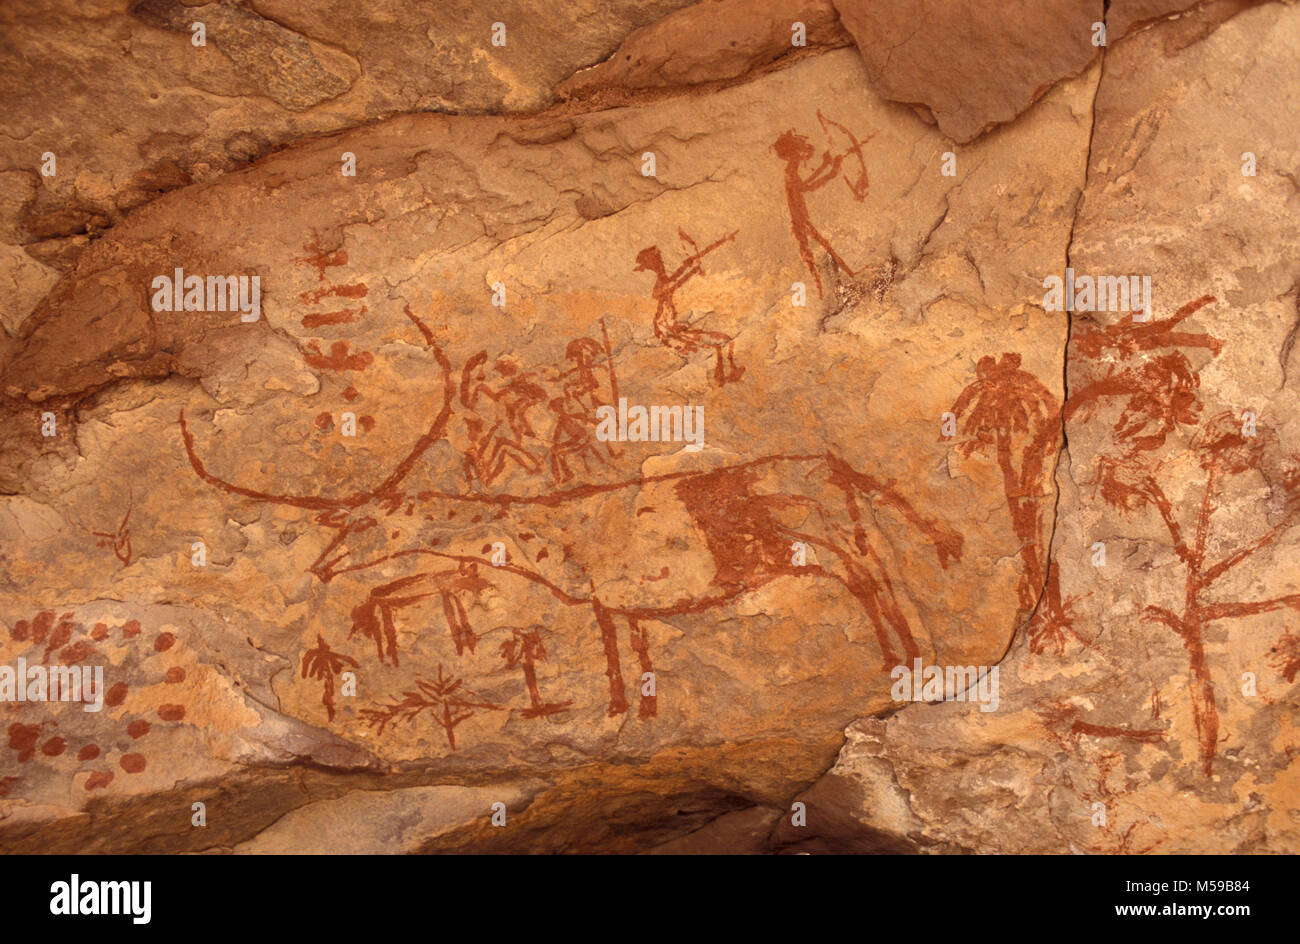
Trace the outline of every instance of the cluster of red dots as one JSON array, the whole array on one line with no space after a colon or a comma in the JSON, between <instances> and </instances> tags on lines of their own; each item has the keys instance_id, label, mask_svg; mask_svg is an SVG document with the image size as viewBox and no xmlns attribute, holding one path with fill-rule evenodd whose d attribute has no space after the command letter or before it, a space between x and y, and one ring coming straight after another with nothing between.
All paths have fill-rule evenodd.
<instances>
[{"instance_id":1,"label":"cluster of red dots","mask_svg":"<svg viewBox=\"0 0 1300 944\"><path fill-rule=\"evenodd\" d=\"M72 612L56 616L53 611L42 611L31 620L18 620L10 631L12 640L38 646L45 644L42 663L47 665L57 649L57 665L72 666L100 652L96 644L109 640L111 632L106 622L98 622L83 639L73 641L73 635L84 632L84 624L74 621ZM8 747L16 753L18 764L27 763L38 754L52 758L61 756L69 750L67 738L56 734L43 739L47 723L31 724L16 722L8 726ZM118 757L117 765L127 774L138 774L147 768L147 758L140 752L127 752ZM103 699L106 708L123 705L129 691L128 683L119 681L109 687ZM88 791L107 787L117 774L113 769L93 770L83 787ZM157 706L158 719L165 722L179 722L185 718L185 705L168 703ZM152 724L148 719L136 717L128 722L125 729L132 741L137 741L149 734ZM79 764L87 764L98 760L103 752L97 743L87 742L77 747L76 758ZM123 642L136 639L143 632L139 620L129 620L119 628ZM152 642L154 652L166 652L175 645L176 636L169 632L161 632ZM186 678L186 670L178 665L167 670L163 680L168 684L181 684ZM20 777L0 778L0 796L7 795Z\"/></svg>"}]
</instances>

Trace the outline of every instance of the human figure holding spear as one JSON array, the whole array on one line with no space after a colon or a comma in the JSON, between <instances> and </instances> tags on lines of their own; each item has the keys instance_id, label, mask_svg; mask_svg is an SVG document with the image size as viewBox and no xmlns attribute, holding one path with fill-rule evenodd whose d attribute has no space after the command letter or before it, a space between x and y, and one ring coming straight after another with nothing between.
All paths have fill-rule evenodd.
<instances>
[{"instance_id":1,"label":"human figure holding spear","mask_svg":"<svg viewBox=\"0 0 1300 944\"><path fill-rule=\"evenodd\" d=\"M665 346L684 357L706 347L713 347L716 356L714 379L718 386L740 380L745 368L734 365L734 339L722 333L695 328L681 322L674 298L676 291L691 278L705 274L701 264L703 257L736 237L737 232L733 231L701 250L692 238L679 229L679 236L686 247L693 251L669 274L660 250L654 246L643 249L637 255L634 271L650 271L657 279L651 293L657 304L653 325L656 336ZM723 358L724 346L726 350L726 367Z\"/></svg>"}]
</instances>

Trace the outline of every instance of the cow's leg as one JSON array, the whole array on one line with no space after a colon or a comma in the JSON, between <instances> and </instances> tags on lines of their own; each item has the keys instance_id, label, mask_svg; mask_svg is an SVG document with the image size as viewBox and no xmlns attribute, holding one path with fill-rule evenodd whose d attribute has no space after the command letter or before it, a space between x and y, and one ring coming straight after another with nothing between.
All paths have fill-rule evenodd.
<instances>
[{"instance_id":1,"label":"cow's leg","mask_svg":"<svg viewBox=\"0 0 1300 944\"><path fill-rule=\"evenodd\" d=\"M610 612L597 600L593 598L592 602L596 618L602 634L607 663L606 673L609 679L610 695L608 715L612 717L625 712L628 707L621 670L616 628Z\"/></svg>"},{"instance_id":2,"label":"cow's leg","mask_svg":"<svg viewBox=\"0 0 1300 944\"><path fill-rule=\"evenodd\" d=\"M458 596L450 590L442 590L441 595L446 619L454 642L456 646L458 656L463 655L464 649L467 648L474 653L477 637L469 623L466 611Z\"/></svg>"},{"instance_id":3,"label":"cow's leg","mask_svg":"<svg viewBox=\"0 0 1300 944\"><path fill-rule=\"evenodd\" d=\"M628 617L630 632L631 647L637 653L642 674L640 680L642 689L645 683L645 673L653 674L653 667L650 660L648 638L646 629L639 624L635 618ZM646 695L642 692L640 696L638 718L643 719L655 717L657 713L657 695ZM657 678L654 685L657 692Z\"/></svg>"},{"instance_id":4,"label":"cow's leg","mask_svg":"<svg viewBox=\"0 0 1300 944\"><path fill-rule=\"evenodd\" d=\"M388 645L388 653L392 658L394 667L399 665L397 650L397 643L395 623L392 615L394 607L390 604L382 602L379 604L383 622L384 637Z\"/></svg>"}]
</instances>

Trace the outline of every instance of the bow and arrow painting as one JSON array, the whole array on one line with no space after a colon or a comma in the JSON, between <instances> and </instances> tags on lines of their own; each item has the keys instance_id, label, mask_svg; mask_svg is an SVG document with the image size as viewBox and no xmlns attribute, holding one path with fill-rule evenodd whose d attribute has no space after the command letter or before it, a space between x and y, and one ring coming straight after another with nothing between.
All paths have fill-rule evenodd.
<instances>
[{"instance_id":1,"label":"bow and arrow painting","mask_svg":"<svg viewBox=\"0 0 1300 944\"><path fill-rule=\"evenodd\" d=\"M820 245L839 269L852 278L858 274L813 223L806 196L839 178L843 180L852 200L858 203L865 201L869 188L869 180L863 147L876 133L860 141L845 125L827 118L818 110L817 117L829 141L833 141L833 132L837 132L849 142L849 147L835 154L829 147L822 152L820 164L809 171L807 167L816 155L816 149L808 138L792 129L781 134L772 146L772 151L785 163L784 182L792 232L798 245L801 258L813 277L820 298L825 294L813 247ZM844 169L844 161L850 158L850 167L857 167L853 174Z\"/></svg>"}]
</instances>

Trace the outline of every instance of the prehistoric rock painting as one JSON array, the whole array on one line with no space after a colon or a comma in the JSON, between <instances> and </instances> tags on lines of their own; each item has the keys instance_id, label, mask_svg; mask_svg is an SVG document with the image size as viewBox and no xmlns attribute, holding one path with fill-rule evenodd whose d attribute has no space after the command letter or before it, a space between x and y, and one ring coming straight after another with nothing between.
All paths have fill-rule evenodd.
<instances>
[{"instance_id":1,"label":"prehistoric rock painting","mask_svg":"<svg viewBox=\"0 0 1300 944\"><path fill-rule=\"evenodd\" d=\"M564 711L573 704L571 700L560 703L544 703L541 698L534 663L548 659L540 627L533 627L527 630L514 629L511 638L501 644L501 656L509 668L522 667L531 704L523 713L524 718L540 717Z\"/></svg>"},{"instance_id":2,"label":"prehistoric rock painting","mask_svg":"<svg viewBox=\"0 0 1300 944\"><path fill-rule=\"evenodd\" d=\"M689 253L670 274L658 246L648 247L637 253L635 271L649 271L656 279L651 291L657 306L653 322L655 335L664 346L685 357L705 347L713 348L715 355L714 382L719 386L740 380L745 369L734 364L734 339L722 333L695 328L681 322L674 295L690 278L706 275L701 263L703 257L736 238L737 232L728 233L702 249L683 231L679 230L679 237ZM725 346L726 361L724 366L723 350Z\"/></svg>"},{"instance_id":3,"label":"prehistoric rock painting","mask_svg":"<svg viewBox=\"0 0 1300 944\"><path fill-rule=\"evenodd\" d=\"M435 680L416 679L416 689L404 692L402 698L374 709L363 709L361 717L381 735L388 725L410 721L427 710L444 730L450 749L455 750L455 727L475 716L475 709L500 710L503 706L476 700L479 696L463 686L463 680L445 674L440 663Z\"/></svg>"},{"instance_id":4,"label":"prehistoric rock painting","mask_svg":"<svg viewBox=\"0 0 1300 944\"><path fill-rule=\"evenodd\" d=\"M299 301L305 305L319 307L325 299L358 299L367 297L369 287L363 282L337 284L327 281L325 269L346 266L350 258L347 251L342 249L331 252L322 251L318 233L313 231L313 236L303 247L310 255L294 260L316 268L319 281L326 283L315 289L305 290L299 294ZM314 328L348 323L356 320L369 311L363 303L360 308L344 308L327 311L317 311L304 315L300 320L303 327Z\"/></svg>"},{"instance_id":5,"label":"prehistoric rock painting","mask_svg":"<svg viewBox=\"0 0 1300 944\"><path fill-rule=\"evenodd\" d=\"M44 609L31 619L17 619L7 633L31 667L37 662L65 667L105 666L103 681L103 707L97 712L84 712L83 705L96 701L82 689L80 701L6 701L3 709L21 718L6 725L7 746L19 768L19 775L4 778L9 793L15 791L27 776L20 767L34 761L45 767L44 776L66 777L69 783L86 773L80 788L87 792L108 788L120 774L137 775L148 769L148 756L142 751L152 731L156 738L158 727L184 722L188 710L183 695L168 696L142 711L125 707L134 687L163 686L166 692L186 681L186 670L177 664L151 679L142 667L148 659L175 649L177 636L163 630L148 640L140 621L132 619L113 627L101 620L88 627L72 610L60 614ZM120 681L129 671L132 682Z\"/></svg>"},{"instance_id":6,"label":"prehistoric rock painting","mask_svg":"<svg viewBox=\"0 0 1300 944\"><path fill-rule=\"evenodd\" d=\"M1036 710L1043 725L1062 747L1077 750L1081 738L1086 736L1094 739L1114 738L1155 744L1166 737L1166 731L1159 729L1133 729L1111 725L1101 725L1083 720L1083 711L1077 706L1058 699L1041 704Z\"/></svg>"},{"instance_id":7,"label":"prehistoric rock painting","mask_svg":"<svg viewBox=\"0 0 1300 944\"><path fill-rule=\"evenodd\" d=\"M824 295L822 281L813 250L813 243L820 244L838 268L852 278L856 273L812 223L805 195L823 187L841 175L844 158L853 154L858 165L857 177L850 179L846 174L843 178L852 199L860 203L865 200L870 185L862 148L866 141L860 141L843 125L825 118L819 110L817 116L829 138L831 127L838 130L850 140L850 146L841 153L833 155L829 149L823 151L821 163L805 177L805 165L816 155L816 149L806 137L791 129L780 135L772 146L773 153L785 163L784 184L792 231L799 248L801 258L813 277L820 297Z\"/></svg>"},{"instance_id":8,"label":"prehistoric rock painting","mask_svg":"<svg viewBox=\"0 0 1300 944\"><path fill-rule=\"evenodd\" d=\"M1250 434L1242 433L1242 419L1226 412L1213 417L1196 432L1187 451L1204 472L1204 483L1192 522L1180 521L1160 481L1162 471L1182 455L1151 464L1135 458L1102 458L1098 483L1103 500L1125 514L1148 508L1156 512L1167 529L1173 547L1184 568L1183 604L1177 609L1148 604L1143 611L1145 618L1167 626L1179 639L1189 654L1189 692L1199 744L1199 754L1205 775L1210 776L1217 748L1219 724L1213 681L1205 650L1205 630L1212 622L1234 619L1286 608L1300 611L1300 594L1288 594L1269 599L1246 601L1225 600L1213 591L1217 581L1257 553L1275 543L1282 533L1298 523L1294 506L1276 524L1262 531L1255 539L1227 554L1213 555L1215 516L1230 479L1262 468L1266 446L1273 440L1266 429Z\"/></svg>"},{"instance_id":9,"label":"prehistoric rock painting","mask_svg":"<svg viewBox=\"0 0 1300 944\"><path fill-rule=\"evenodd\" d=\"M1230 478L1261 469L1266 448L1275 439L1267 430L1242 432L1249 423L1224 412L1199 427L1184 454L1150 458L1178 427L1198 424L1202 410L1197 394L1199 379L1183 349L1202 348L1217 356L1223 346L1218 339L1177 329L1191 314L1216 300L1208 295L1180 307L1170 318L1145 323L1125 320L1109 326L1083 326L1073 339L1081 356L1097 361L1097 376L1068 397L1062 412L1035 379L1019 369L1019 356L983 357L977 369L978 380L965 390L952 409L964 421L963 432L972 438L957 447L966 455L992 447L1002 472L1014 530L1022 543L1021 607L1032 611L1041 593L1044 604L1030 629L1032 651L1063 653L1068 637L1089 645L1074 629L1070 601L1062 599L1056 567L1047 568L1039 484L1047 473L1044 462L1060 433L1060 416L1067 422L1089 419L1112 397L1122 402L1113 426L1117 452L1099 457L1095 483L1104 502L1126 514L1149 508L1158 514L1185 569L1184 604L1177 610L1148 604L1143 617L1168 626L1189 653L1189 690L1203 771L1209 777L1218 742L1218 711L1204 644L1204 630L1210 623L1289 607L1300 611L1300 593L1247 602L1223 601L1213 594L1214 583L1294 526L1299 509L1292 500L1280 521L1234 552L1211 559L1212 533L1223 490ZM1177 506L1161 486L1161 470L1190 456L1204 472L1204 482L1193 522L1179 521ZM1017 464L1015 442L1025 443ZM1133 737L1114 728L1112 736Z\"/></svg>"},{"instance_id":10,"label":"prehistoric rock painting","mask_svg":"<svg viewBox=\"0 0 1300 944\"><path fill-rule=\"evenodd\" d=\"M1269 662L1275 668L1279 675L1289 683L1295 681L1300 671L1300 637L1288 631L1284 632L1270 651L1269 656Z\"/></svg>"},{"instance_id":11,"label":"prehistoric rock painting","mask_svg":"<svg viewBox=\"0 0 1300 944\"><path fill-rule=\"evenodd\" d=\"M371 490L340 498L279 494L238 486L208 471L183 413L180 418L182 440L191 467L203 481L231 495L316 512L316 523L337 532L309 569L324 584L343 573L365 571L383 563L441 561L445 566L377 585L352 612L352 632L372 639L380 661L397 659L397 613L438 593L459 655L476 640L458 596L478 593L493 583L480 575L490 566L494 581L523 578L568 606L590 606L603 643L609 687L608 715L623 714L629 707L623 675L616 619L625 620L642 679L654 673L647 622L719 608L780 577L835 581L852 596L875 631L884 671L921 653L881 552L868 535L868 526L879 514L897 518L931 546L939 564L945 568L961 557L962 536L919 512L890 482L855 469L833 452L769 455L715 469L646 475L525 495L487 492L484 476L468 475L466 492L406 491L401 485L424 455L448 435L457 404L475 410L487 401L502 406L496 428L522 442L536 432L527 412L545 401L532 374L511 363L498 387L484 387L481 356L472 357L456 383L452 365L424 323L407 308L405 313L422 334L442 373L442 404L429 428L385 479ZM583 539L573 531L609 498L631 490L654 493L689 517L714 570L707 593L693 595L675 576L682 552L665 548L660 559L622 559L619 546L610 546L581 573L566 564L571 546ZM531 556L490 565L483 557L441 551L459 520L479 521L486 518L542 547ZM434 704L428 699L449 698L438 710L448 733L474 708L501 707L477 701L454 702L460 689L442 677L369 718L381 731L395 719L409 719ZM502 652L508 664L523 667L530 703L524 717L542 717L570 703L542 701L533 666L546 656L540 638L524 635L508 642ZM591 396L596 352L591 345L570 344L572 397ZM633 590L595 592L629 567L661 576ZM795 564L790 551L797 541L825 556L817 563ZM329 687L333 669L320 649L303 671L318 671ZM643 720L657 716L657 694L642 693L638 713ZM625 526L634 530L641 519L636 515Z\"/></svg>"},{"instance_id":12,"label":"prehistoric rock painting","mask_svg":"<svg viewBox=\"0 0 1300 944\"><path fill-rule=\"evenodd\" d=\"M1045 500L1053 471L1047 461L1055 456L1061 431L1059 403L1036 377L1021 368L1021 355L1007 352L998 357L982 356L976 368L977 379L961 393L951 410L961 423L960 430L967 438L956 447L966 457L992 449L1000 470L1012 525L1019 542L1023 569L1018 591L1020 610L1024 614L1032 613L1045 582L1048 563L1050 524L1047 517L1053 510Z\"/></svg>"},{"instance_id":13,"label":"prehistoric rock painting","mask_svg":"<svg viewBox=\"0 0 1300 944\"><path fill-rule=\"evenodd\" d=\"M116 558L122 563L123 567L129 566L132 560L131 531L129 523L134 503L133 490L128 490L128 501L127 508L115 532L89 531L93 536L102 539L96 542L97 547L111 547Z\"/></svg>"},{"instance_id":14,"label":"prehistoric rock painting","mask_svg":"<svg viewBox=\"0 0 1300 944\"><path fill-rule=\"evenodd\" d=\"M316 329L348 324L369 313L367 306L338 308L339 300L352 300L366 298L369 287L363 282L335 283L327 278L326 269L342 267L348 264L349 256L346 250L324 251L320 244L319 234L313 231L313 237L302 247L309 254L294 261L316 269L321 286L299 293L298 299L303 305L314 309L301 317L300 322L305 328ZM363 371L373 363L373 354L368 351L355 351L348 340L335 340L330 342L328 352L322 350L322 341L314 340L303 345L303 360L313 368L335 372Z\"/></svg>"},{"instance_id":15,"label":"prehistoric rock painting","mask_svg":"<svg viewBox=\"0 0 1300 944\"><path fill-rule=\"evenodd\" d=\"M335 690L334 677L347 667L358 668L358 662L345 654L333 652L320 634L317 634L317 646L304 652L302 657L301 672L303 678L315 678L323 680L323 691L322 704L326 709L329 720L333 721L335 713L334 694Z\"/></svg>"},{"instance_id":16,"label":"prehistoric rock painting","mask_svg":"<svg viewBox=\"0 0 1300 944\"><path fill-rule=\"evenodd\" d=\"M597 441L591 419L598 407L618 403L618 385L606 328L601 320L602 341L588 336L571 340L565 349L567 365L547 365L538 370L524 371L514 358L498 358L489 376L487 351L480 351L467 359L460 373L459 394L465 438L459 448L463 456L465 487L492 486L511 471L541 488L548 480L559 485L574 479L576 464L586 473L605 465L616 455L611 445Z\"/></svg>"},{"instance_id":17,"label":"prehistoric rock painting","mask_svg":"<svg viewBox=\"0 0 1300 944\"><path fill-rule=\"evenodd\" d=\"M478 564L463 562L454 567L438 571L411 575L373 588L362 603L352 610L352 629L348 637L359 633L373 640L381 663L390 657L395 666L399 664L394 611L411 606L435 594L441 598L448 627L458 655L474 651L478 638L469 623L460 593L478 594L494 585L478 575Z\"/></svg>"},{"instance_id":18,"label":"prehistoric rock painting","mask_svg":"<svg viewBox=\"0 0 1300 944\"><path fill-rule=\"evenodd\" d=\"M1195 392L1200 383L1183 349L1203 348L1218 356L1222 342L1211 336L1175 330L1184 320L1215 299L1205 295L1180 307L1171 317L1142 323L1129 317L1108 326L1080 325L1071 337L1080 357L1099 364L1100 375L1069 395L1063 411L1063 422L1084 422L1093 417L1101 404L1113 397L1125 397L1123 408L1113 427L1117 442L1129 456L1159 448L1179 425L1196 424L1201 408ZM1062 656L1071 638L1086 647L1090 644L1074 628L1075 613L1070 600L1062 599L1057 563L1051 562L1042 605L1031 629L1031 646L1036 653L1052 651Z\"/></svg>"},{"instance_id":19,"label":"prehistoric rock painting","mask_svg":"<svg viewBox=\"0 0 1300 944\"><path fill-rule=\"evenodd\" d=\"M1095 810L1094 803L1101 803L1108 817L1101 831L1108 842L1083 844L1086 850L1099 854L1131 854L1148 852L1160 845L1160 838L1143 848L1134 847L1135 833L1149 821L1145 818L1134 820L1121 830L1109 820L1118 813L1113 801L1136 791L1140 783L1126 775L1124 765L1125 755L1119 751L1102 749L1102 743L1160 743L1166 738L1166 732L1159 729L1137 729L1084 721L1082 708L1061 699L1051 699L1039 705L1036 711L1053 742L1071 754L1079 754L1083 740L1087 737L1096 775L1095 785L1074 785L1070 773L1065 773L1064 786L1077 786L1079 799L1091 810ZM1112 778L1122 778L1122 782L1112 784Z\"/></svg>"},{"instance_id":20,"label":"prehistoric rock painting","mask_svg":"<svg viewBox=\"0 0 1300 944\"><path fill-rule=\"evenodd\" d=\"M610 458L616 458L618 454L610 443L597 443L593 434L590 419L601 405L612 405L618 402L618 387L606 327L601 319L603 346L591 338L574 339L566 348L566 358L574 366L556 372L555 379L561 383L561 395L548 400L555 423L555 427L549 452L549 464L553 481L557 484L567 483L575 478L574 463L581 462L583 474L590 474L594 466L607 465ZM602 364L608 373L609 401L598 396L604 384L596 375Z\"/></svg>"},{"instance_id":21,"label":"prehistoric rock painting","mask_svg":"<svg viewBox=\"0 0 1300 944\"><path fill-rule=\"evenodd\" d=\"M1117 453L1099 457L1095 481L1102 500L1125 515L1148 509L1157 513L1185 570L1181 608L1147 605L1143 617L1166 626L1177 636L1190 657L1188 686L1203 772L1209 777L1219 741L1219 723L1213 681L1205 650L1205 630L1210 623L1286 608L1300 609L1300 593L1253 601L1226 601L1213 592L1215 583L1295 525L1297 508L1292 500L1280 521L1229 554L1212 555L1217 509L1232 478L1263 469L1266 448L1276 440L1269 429L1253 430L1251 421L1223 412L1198 427L1184 452L1157 459L1150 457L1179 425L1197 425L1203 411L1196 392L1200 382L1183 349L1202 348L1217 356L1223 344L1211 336L1176 330L1187 317L1216 299L1206 295L1179 308L1171 318L1147 323L1126 322L1079 332L1078 342L1081 355L1103 361L1105 368L1067 403L1067 419L1091 417L1105 397L1125 398L1114 428ZM1192 521L1180 520L1179 509L1165 491L1161 481L1164 469L1191 459L1205 474Z\"/></svg>"}]
</instances>

